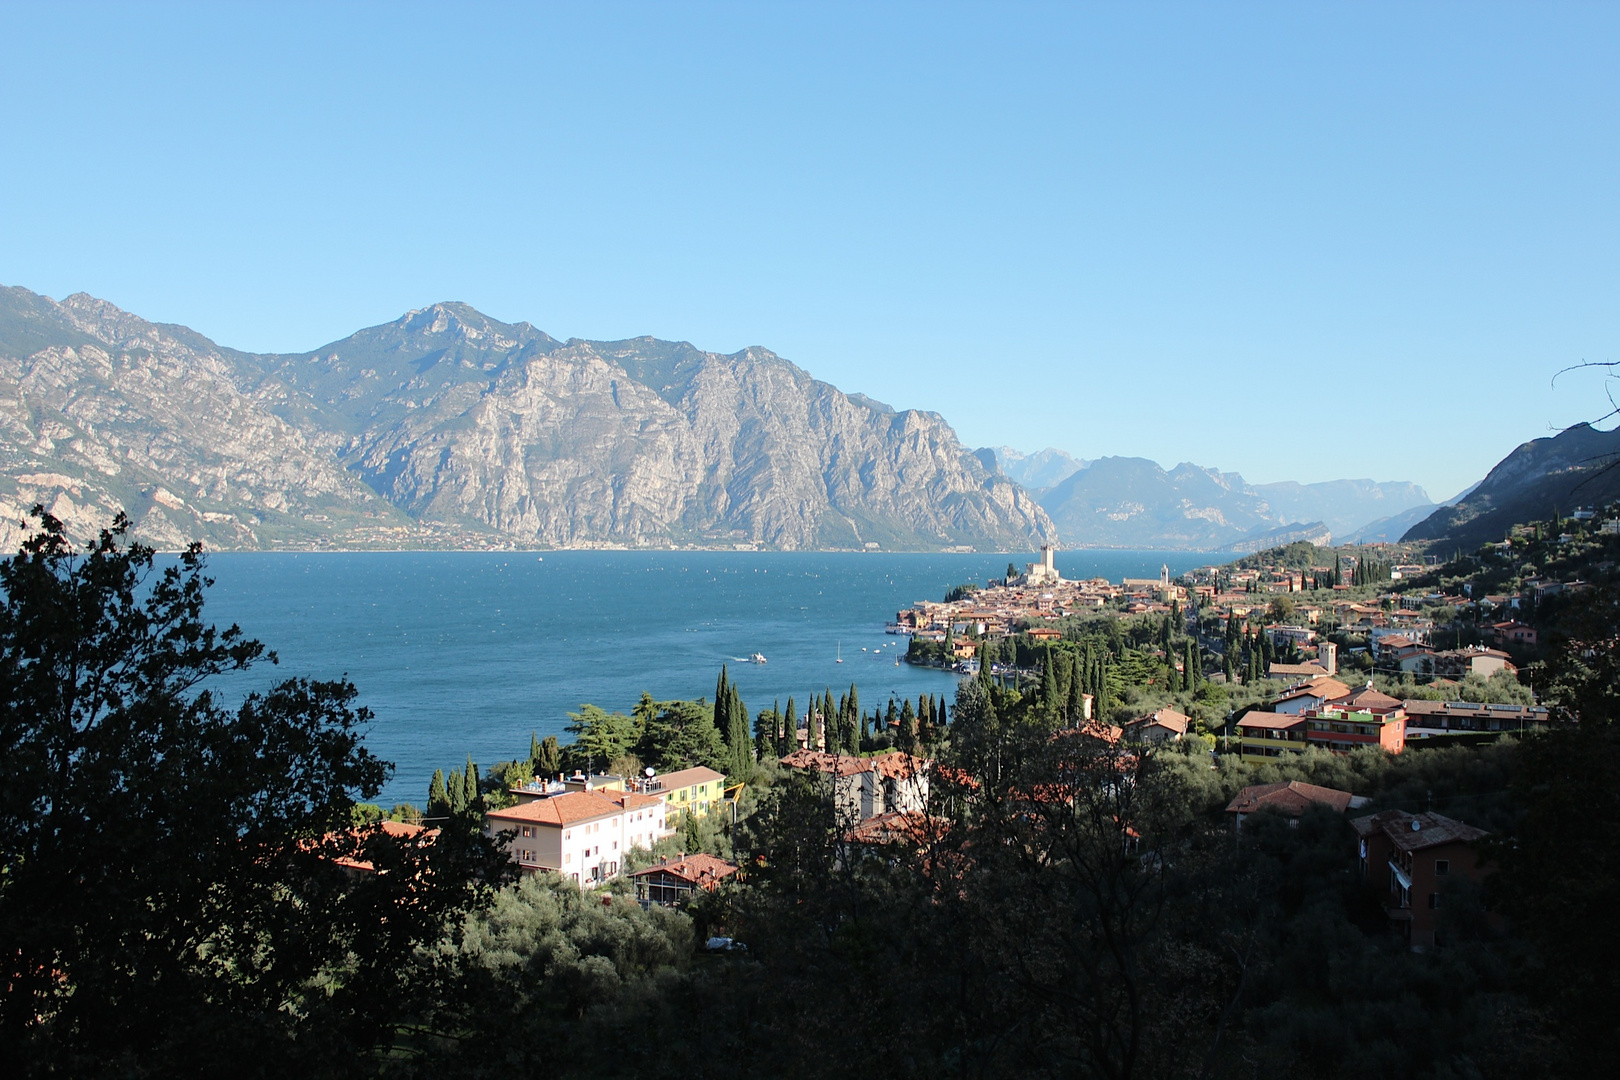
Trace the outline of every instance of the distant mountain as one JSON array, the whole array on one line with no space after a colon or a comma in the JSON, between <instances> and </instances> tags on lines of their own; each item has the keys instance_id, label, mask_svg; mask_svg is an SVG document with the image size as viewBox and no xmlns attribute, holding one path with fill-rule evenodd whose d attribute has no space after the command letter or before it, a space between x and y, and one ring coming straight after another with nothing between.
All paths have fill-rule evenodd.
<instances>
[{"instance_id":1,"label":"distant mountain","mask_svg":"<svg viewBox=\"0 0 1620 1080\"><path fill-rule=\"evenodd\" d=\"M991 450L999 467L1010 478L1024 487L1036 492L1054 486L1085 467L1089 463L1074 458L1065 452L1050 447L1031 454L1025 454L1011 447L1001 446Z\"/></svg>"},{"instance_id":2,"label":"distant mountain","mask_svg":"<svg viewBox=\"0 0 1620 1080\"><path fill-rule=\"evenodd\" d=\"M1436 511L1435 505L1431 504L1411 508L1394 515L1371 522L1350 534L1337 537L1340 543L1353 544L1392 543L1401 540L1407 531Z\"/></svg>"},{"instance_id":3,"label":"distant mountain","mask_svg":"<svg viewBox=\"0 0 1620 1080\"><path fill-rule=\"evenodd\" d=\"M1464 549L1504 538L1515 524L1547 519L1585 505L1603 505L1620 498L1620 429L1605 432L1580 423L1552 437L1537 439L1520 445L1492 469L1476 487L1454 505L1443 507L1409 529L1402 538L1408 540L1446 540Z\"/></svg>"},{"instance_id":4,"label":"distant mountain","mask_svg":"<svg viewBox=\"0 0 1620 1080\"><path fill-rule=\"evenodd\" d=\"M1183 463L1168 471L1146 458L1106 457L1095 460L1039 497L1054 521L1067 546L1228 550L1245 536L1269 531L1277 526L1269 506L1245 484L1241 476Z\"/></svg>"},{"instance_id":5,"label":"distant mountain","mask_svg":"<svg viewBox=\"0 0 1620 1080\"><path fill-rule=\"evenodd\" d=\"M1324 544L1341 531L1359 527L1393 506L1405 511L1415 503L1433 507L1422 489L1410 483L1345 480L1310 484L1288 483L1249 485L1241 475L1185 463L1167 471L1147 458L1107 457L1088 463L1037 497L1059 528L1066 546L1248 551L1304 539Z\"/></svg>"},{"instance_id":6,"label":"distant mountain","mask_svg":"<svg viewBox=\"0 0 1620 1080\"><path fill-rule=\"evenodd\" d=\"M833 547L1028 549L1055 534L1049 517L1024 490L964 447L941 417L845 395L763 348L722 355L648 337L618 342L560 341L529 325L500 323L461 303L436 304L302 355L256 355L223 348L185 327L151 324L82 293L59 302L14 287L0 290L0 516L12 523L29 504L42 500L82 535L127 506L147 540L169 546L197 536L218 547L398 546L759 544L788 549Z\"/></svg>"},{"instance_id":7,"label":"distant mountain","mask_svg":"<svg viewBox=\"0 0 1620 1080\"><path fill-rule=\"evenodd\" d=\"M1273 529L1250 533L1232 543L1228 549L1234 552L1252 553L1299 542L1305 542L1320 546L1329 546L1333 541L1332 533L1325 523L1317 522L1284 525Z\"/></svg>"},{"instance_id":8,"label":"distant mountain","mask_svg":"<svg viewBox=\"0 0 1620 1080\"><path fill-rule=\"evenodd\" d=\"M1318 521L1326 524L1336 536L1345 536L1363 528L1373 521L1388 518L1419 508L1432 512L1436 504L1419 485L1408 482L1376 482L1365 478L1303 484L1289 481L1254 485L1254 489L1270 506L1275 516L1282 521Z\"/></svg>"}]
</instances>

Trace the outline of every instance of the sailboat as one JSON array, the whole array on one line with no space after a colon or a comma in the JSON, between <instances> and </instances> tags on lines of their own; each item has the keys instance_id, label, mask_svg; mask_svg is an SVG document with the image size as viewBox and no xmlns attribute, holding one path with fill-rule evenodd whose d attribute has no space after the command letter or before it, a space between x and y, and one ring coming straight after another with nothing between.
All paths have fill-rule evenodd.
<instances>
[{"instance_id":1,"label":"sailboat","mask_svg":"<svg viewBox=\"0 0 1620 1080\"><path fill-rule=\"evenodd\" d=\"M841 656L841 640L838 644L837 649L836 658L835 662L840 664L843 662Z\"/></svg>"}]
</instances>

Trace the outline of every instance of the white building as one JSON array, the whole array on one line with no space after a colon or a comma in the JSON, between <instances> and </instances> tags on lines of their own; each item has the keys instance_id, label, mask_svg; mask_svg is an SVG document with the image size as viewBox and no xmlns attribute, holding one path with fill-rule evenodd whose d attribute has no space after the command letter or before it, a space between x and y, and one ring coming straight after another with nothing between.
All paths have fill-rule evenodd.
<instances>
[{"instance_id":1,"label":"white building","mask_svg":"<svg viewBox=\"0 0 1620 1080\"><path fill-rule=\"evenodd\" d=\"M666 826L666 808L663 798L614 790L587 790L553 795L485 814L485 834L503 838L510 855L525 874L549 869L588 888L618 875L625 853L632 847L650 848L660 839L672 833Z\"/></svg>"}]
</instances>

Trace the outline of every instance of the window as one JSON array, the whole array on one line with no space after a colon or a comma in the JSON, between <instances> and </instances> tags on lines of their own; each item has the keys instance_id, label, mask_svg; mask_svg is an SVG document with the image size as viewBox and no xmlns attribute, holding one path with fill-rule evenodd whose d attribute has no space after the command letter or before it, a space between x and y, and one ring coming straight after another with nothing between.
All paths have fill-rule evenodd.
<instances>
[{"instance_id":1,"label":"window","mask_svg":"<svg viewBox=\"0 0 1620 1080\"><path fill-rule=\"evenodd\" d=\"M1428 907L1431 909L1437 909L1441 906L1439 893L1432 892L1428 894Z\"/></svg>"},{"instance_id":2,"label":"window","mask_svg":"<svg viewBox=\"0 0 1620 1080\"><path fill-rule=\"evenodd\" d=\"M571 863L571 854L564 854L564 863Z\"/></svg>"},{"instance_id":3,"label":"window","mask_svg":"<svg viewBox=\"0 0 1620 1080\"><path fill-rule=\"evenodd\" d=\"M1447 876L1449 873L1449 860L1436 860L1435 865L1435 876Z\"/></svg>"},{"instance_id":4,"label":"window","mask_svg":"<svg viewBox=\"0 0 1620 1080\"><path fill-rule=\"evenodd\" d=\"M565 830L563 836L564 839L569 839L571 836L571 830Z\"/></svg>"}]
</instances>

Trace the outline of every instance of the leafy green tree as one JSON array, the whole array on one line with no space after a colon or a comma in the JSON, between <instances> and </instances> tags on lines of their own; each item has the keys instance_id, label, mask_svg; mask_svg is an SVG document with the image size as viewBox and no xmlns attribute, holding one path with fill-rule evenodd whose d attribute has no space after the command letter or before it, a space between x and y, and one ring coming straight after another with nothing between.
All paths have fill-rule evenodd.
<instances>
[{"instance_id":1,"label":"leafy green tree","mask_svg":"<svg viewBox=\"0 0 1620 1080\"><path fill-rule=\"evenodd\" d=\"M395 839L370 824L355 829L353 807L377 794L391 767L364 750L360 734L369 718L350 683L288 679L227 706L234 676L268 655L235 626L221 632L202 617L208 579L196 544L159 572L150 549L127 542L124 515L82 551L71 546L60 522L36 507L37 529L16 557L0 562L0 966L0 1053L10 1075L201 1075L251 1048L253 1069L269 1076L303 1071L297 1062L359 1060L388 1035L397 1008L412 1008L413 988L400 980L417 946L437 941L477 900L468 864L441 861L454 850L477 851L478 839L453 832L439 842ZM389 873L350 876L333 859L339 853L363 857Z\"/></svg>"},{"instance_id":2,"label":"leafy green tree","mask_svg":"<svg viewBox=\"0 0 1620 1080\"><path fill-rule=\"evenodd\" d=\"M637 725L635 719L620 713L608 713L594 704L582 704L579 713L569 713L570 720L565 729L575 736L573 744L568 748L572 757L577 755L576 766L586 769L604 768L613 760L635 750L637 739Z\"/></svg>"},{"instance_id":3,"label":"leafy green tree","mask_svg":"<svg viewBox=\"0 0 1620 1080\"><path fill-rule=\"evenodd\" d=\"M728 753L713 722L713 709L702 701L670 701L658 703L658 711L649 722L636 751L638 757L664 772L699 766L705 766L723 772L728 768Z\"/></svg>"}]
</instances>

